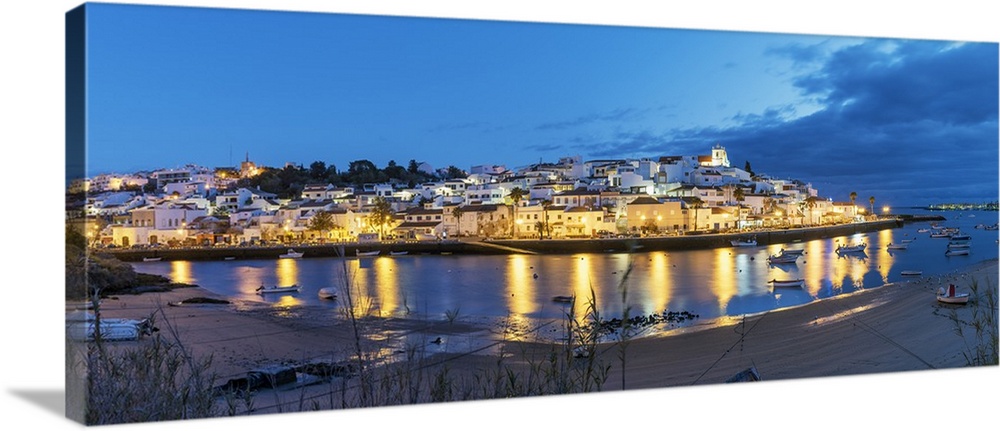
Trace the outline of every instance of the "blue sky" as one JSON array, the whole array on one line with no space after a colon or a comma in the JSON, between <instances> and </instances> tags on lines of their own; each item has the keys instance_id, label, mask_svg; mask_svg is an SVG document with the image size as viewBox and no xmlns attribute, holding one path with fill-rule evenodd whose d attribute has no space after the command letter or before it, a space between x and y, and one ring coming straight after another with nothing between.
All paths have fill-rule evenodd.
<instances>
[{"instance_id":1,"label":"blue sky","mask_svg":"<svg viewBox=\"0 0 1000 431\"><path fill-rule=\"evenodd\" d=\"M350 161L367 158L379 166L416 159L440 167L496 163L514 167L571 154L590 159L706 153L716 141L726 147L734 164L751 163L755 171L813 182L822 195L845 201L852 190L891 205L998 199L998 44L534 23L91 4L88 17L88 173L127 172L184 165L233 166L249 153L252 160L271 166L322 161L345 169Z\"/></svg>"}]
</instances>

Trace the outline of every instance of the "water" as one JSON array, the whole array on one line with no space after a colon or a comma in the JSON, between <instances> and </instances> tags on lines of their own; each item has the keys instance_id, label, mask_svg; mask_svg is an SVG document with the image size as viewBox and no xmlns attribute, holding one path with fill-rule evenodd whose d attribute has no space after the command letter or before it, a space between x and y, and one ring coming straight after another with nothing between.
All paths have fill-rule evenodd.
<instances>
[{"instance_id":1,"label":"water","mask_svg":"<svg viewBox=\"0 0 1000 431\"><path fill-rule=\"evenodd\" d=\"M943 274L998 255L998 232L974 229L974 225L997 223L997 212L934 212L949 219L940 225L959 228L973 237L970 256L944 256L948 239L933 239L917 230L931 226L929 221L876 232L796 243L747 248L614 254L464 256L418 255L345 259L348 277L344 277L345 260L334 258L228 261L133 262L137 271L167 276L178 282L191 283L236 300L261 301L286 310L304 306L324 307L334 315L344 302L343 285L350 279L355 297L381 315L442 318L450 312L462 317L545 319L565 318L569 306L551 300L556 295L576 295L579 305L594 292L599 311L607 317L620 316L626 306L631 316L684 310L699 315L702 319L756 313L805 303L902 280L901 270L921 270L924 276ZM771 266L765 259L782 248L806 251L796 264ZM301 293L257 295L254 290L261 285L302 285ZM864 255L837 256L836 245L863 242L868 244ZM771 288L769 279L804 279L803 288ZM322 287L341 287L340 297L334 301L319 299L317 292ZM900 244L904 239L914 239L906 250L886 250L888 243ZM583 306L575 311L581 317ZM626 275L631 260L632 270Z\"/></svg>"}]
</instances>

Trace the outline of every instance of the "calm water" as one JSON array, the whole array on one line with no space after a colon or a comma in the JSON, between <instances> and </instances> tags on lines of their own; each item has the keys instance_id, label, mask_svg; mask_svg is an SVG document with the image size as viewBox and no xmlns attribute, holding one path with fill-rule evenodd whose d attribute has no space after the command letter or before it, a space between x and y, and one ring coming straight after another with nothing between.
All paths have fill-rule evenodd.
<instances>
[{"instance_id":1,"label":"calm water","mask_svg":"<svg viewBox=\"0 0 1000 431\"><path fill-rule=\"evenodd\" d=\"M317 293L321 287L344 286L347 278L381 315L442 316L449 310L458 310L460 316L540 318L564 318L568 306L551 301L555 295L573 295L585 299L593 289L601 313L619 316L623 308L621 284L627 288L626 302L632 315L686 310L706 318L741 315L796 305L901 280L900 270L922 270L924 276L946 273L979 261L998 257L997 232L974 229L974 225L997 223L997 212L935 212L949 219L940 225L959 228L973 236L970 256L944 256L948 239L931 239L928 234L916 232L932 223L923 222L878 232L788 244L752 248L622 254L585 254L550 256L509 255L499 256L424 255L346 259L348 277L344 278L344 260L334 258L228 261L133 262L137 271L167 276L178 282L192 283L234 299L261 301L283 307L304 305L327 307L333 315L343 301L343 292L337 301L320 300ZM781 249L803 249L805 253L796 264L769 266L765 258ZM302 285L300 293L257 295L254 290L261 285ZM834 252L838 244L862 242L869 244L865 254L841 257ZM802 289L770 288L769 279L805 279ZM907 250L888 251L886 245L914 238ZM632 270L627 279L622 281L631 259Z\"/></svg>"}]
</instances>

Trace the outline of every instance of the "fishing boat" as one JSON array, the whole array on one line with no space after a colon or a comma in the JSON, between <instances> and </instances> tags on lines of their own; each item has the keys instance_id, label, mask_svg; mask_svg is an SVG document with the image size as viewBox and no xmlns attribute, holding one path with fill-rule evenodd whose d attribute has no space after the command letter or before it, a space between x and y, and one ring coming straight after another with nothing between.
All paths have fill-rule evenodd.
<instances>
[{"instance_id":1,"label":"fishing boat","mask_svg":"<svg viewBox=\"0 0 1000 431\"><path fill-rule=\"evenodd\" d=\"M966 304L969 299L969 293L957 293L956 288L954 284L950 284L946 290L944 287L939 288L937 294L937 299L939 302L953 304Z\"/></svg>"},{"instance_id":2,"label":"fishing boat","mask_svg":"<svg viewBox=\"0 0 1000 431\"><path fill-rule=\"evenodd\" d=\"M801 288L804 281L804 279L786 280L778 280L774 279L768 282L774 287L793 288Z\"/></svg>"},{"instance_id":3,"label":"fishing boat","mask_svg":"<svg viewBox=\"0 0 1000 431\"><path fill-rule=\"evenodd\" d=\"M951 238L952 234L942 231L936 231L938 232L933 232L928 236L931 238Z\"/></svg>"},{"instance_id":4,"label":"fishing boat","mask_svg":"<svg viewBox=\"0 0 1000 431\"><path fill-rule=\"evenodd\" d=\"M318 294L319 298L324 299L333 300L337 298L337 289L333 287L326 287L319 289Z\"/></svg>"},{"instance_id":5,"label":"fishing boat","mask_svg":"<svg viewBox=\"0 0 1000 431\"><path fill-rule=\"evenodd\" d=\"M772 255L767 258L769 264L782 264L795 263L798 257L797 255L777 254L779 255Z\"/></svg>"},{"instance_id":6,"label":"fishing boat","mask_svg":"<svg viewBox=\"0 0 1000 431\"><path fill-rule=\"evenodd\" d=\"M951 241L956 242L966 242L971 241L971 236L967 234L955 234L950 237Z\"/></svg>"},{"instance_id":7,"label":"fishing boat","mask_svg":"<svg viewBox=\"0 0 1000 431\"><path fill-rule=\"evenodd\" d=\"M267 287L262 285L256 289L256 292L261 295L271 293L285 293L298 292L301 290L301 286L295 284L288 286L273 286Z\"/></svg>"},{"instance_id":8,"label":"fishing boat","mask_svg":"<svg viewBox=\"0 0 1000 431\"><path fill-rule=\"evenodd\" d=\"M918 276L922 275L922 271L916 270L905 270L900 272L900 275L905 276Z\"/></svg>"},{"instance_id":9,"label":"fishing boat","mask_svg":"<svg viewBox=\"0 0 1000 431\"><path fill-rule=\"evenodd\" d=\"M959 249L967 249L971 247L970 243L964 242L949 242L948 246L946 247L950 250Z\"/></svg>"},{"instance_id":10,"label":"fishing boat","mask_svg":"<svg viewBox=\"0 0 1000 431\"><path fill-rule=\"evenodd\" d=\"M293 249L288 249L287 253L279 255L279 258L290 258L292 259L301 258L304 256L304 252L297 252Z\"/></svg>"},{"instance_id":11,"label":"fishing boat","mask_svg":"<svg viewBox=\"0 0 1000 431\"><path fill-rule=\"evenodd\" d=\"M837 247L836 252L839 253L855 253L864 252L866 245L865 243L861 243L854 245L850 246L846 246L842 245Z\"/></svg>"},{"instance_id":12,"label":"fishing boat","mask_svg":"<svg viewBox=\"0 0 1000 431\"><path fill-rule=\"evenodd\" d=\"M374 257L379 255L380 251L378 250L363 252L358 249L356 249L356 253L357 257Z\"/></svg>"},{"instance_id":13,"label":"fishing boat","mask_svg":"<svg viewBox=\"0 0 1000 431\"><path fill-rule=\"evenodd\" d=\"M730 242L733 247L757 247L757 242L755 238L744 238L746 239L731 240Z\"/></svg>"},{"instance_id":14,"label":"fishing boat","mask_svg":"<svg viewBox=\"0 0 1000 431\"><path fill-rule=\"evenodd\" d=\"M143 260L145 262L154 262L159 261L163 258L161 257L144 257Z\"/></svg>"},{"instance_id":15,"label":"fishing boat","mask_svg":"<svg viewBox=\"0 0 1000 431\"><path fill-rule=\"evenodd\" d=\"M887 247L888 250L905 250L908 248L908 244L897 244L890 243Z\"/></svg>"},{"instance_id":16,"label":"fishing boat","mask_svg":"<svg viewBox=\"0 0 1000 431\"><path fill-rule=\"evenodd\" d=\"M946 251L945 255L947 256L968 255L969 255L970 251L967 247L963 249L950 249Z\"/></svg>"},{"instance_id":17,"label":"fishing boat","mask_svg":"<svg viewBox=\"0 0 1000 431\"><path fill-rule=\"evenodd\" d=\"M782 249L779 251L779 255L800 256L804 255L804 250L800 249L794 249L790 250Z\"/></svg>"}]
</instances>

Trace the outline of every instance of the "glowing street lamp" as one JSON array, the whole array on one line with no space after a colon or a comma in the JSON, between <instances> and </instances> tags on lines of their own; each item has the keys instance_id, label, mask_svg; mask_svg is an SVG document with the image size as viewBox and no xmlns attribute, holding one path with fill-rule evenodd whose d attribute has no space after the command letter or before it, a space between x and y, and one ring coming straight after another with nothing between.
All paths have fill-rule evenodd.
<instances>
[{"instance_id":1,"label":"glowing street lamp","mask_svg":"<svg viewBox=\"0 0 1000 431\"><path fill-rule=\"evenodd\" d=\"M884 206L882 209L883 213L885 214L889 214L890 212L890 207L888 206Z\"/></svg>"}]
</instances>

